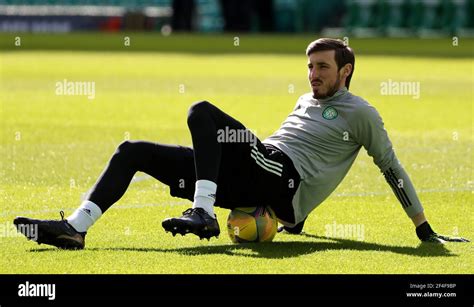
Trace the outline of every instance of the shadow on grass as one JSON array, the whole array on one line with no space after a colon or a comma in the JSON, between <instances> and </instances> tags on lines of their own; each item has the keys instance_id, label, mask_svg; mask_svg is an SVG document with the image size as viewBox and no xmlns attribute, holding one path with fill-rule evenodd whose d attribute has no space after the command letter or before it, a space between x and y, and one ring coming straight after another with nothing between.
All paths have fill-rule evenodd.
<instances>
[{"instance_id":1,"label":"shadow on grass","mask_svg":"<svg viewBox=\"0 0 474 307\"><path fill-rule=\"evenodd\" d=\"M418 247L385 245L381 244L364 242L346 239L332 238L308 234L294 235L295 239L302 237L320 240L318 241L292 241L265 243L256 243L236 244L214 245L172 248L158 248L120 247L96 248L86 248L87 251L148 252L171 253L193 256L218 254L231 255L260 258L271 258L276 259L296 257L323 251L346 250L387 252L418 257L452 257L458 256L450 252L445 245L433 244L420 244ZM39 249L31 249L30 252L38 252L53 251L56 249L44 248Z\"/></svg>"}]
</instances>

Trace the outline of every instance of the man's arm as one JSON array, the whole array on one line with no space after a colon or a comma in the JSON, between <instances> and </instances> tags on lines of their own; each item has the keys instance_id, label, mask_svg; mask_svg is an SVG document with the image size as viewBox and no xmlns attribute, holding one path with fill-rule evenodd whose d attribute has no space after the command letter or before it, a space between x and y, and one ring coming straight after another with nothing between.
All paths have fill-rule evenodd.
<instances>
[{"instance_id":1,"label":"man's arm","mask_svg":"<svg viewBox=\"0 0 474 307\"><path fill-rule=\"evenodd\" d=\"M357 118L353 127L354 139L367 150L368 154L372 157L374 162L384 175L386 181L389 185L406 213L412 220L417 216L423 213L423 207L417 195L414 187L408 175L398 160L393 149L392 144L384 127L384 124L376 109L369 105L358 110Z\"/></svg>"},{"instance_id":2,"label":"man's arm","mask_svg":"<svg viewBox=\"0 0 474 307\"><path fill-rule=\"evenodd\" d=\"M453 238L436 234L429 225L424 214L424 209L417 195L414 187L408 175L398 160L396 156L382 120L376 109L369 105L360 109L356 122L353 128L354 138L363 146L384 175L386 181L389 185L408 216L410 217L416 228L416 233L420 240L425 241L441 243L444 241L450 241L463 242L468 240L461 238Z\"/></svg>"}]
</instances>

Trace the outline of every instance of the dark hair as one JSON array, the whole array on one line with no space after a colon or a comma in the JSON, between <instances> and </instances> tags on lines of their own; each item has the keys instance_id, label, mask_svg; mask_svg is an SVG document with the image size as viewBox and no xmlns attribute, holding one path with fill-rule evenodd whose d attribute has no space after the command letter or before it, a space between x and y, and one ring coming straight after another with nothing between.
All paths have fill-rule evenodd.
<instances>
[{"instance_id":1,"label":"dark hair","mask_svg":"<svg viewBox=\"0 0 474 307\"><path fill-rule=\"evenodd\" d=\"M345 86L349 89L350 82L354 71L355 63L355 56L353 51L350 47L346 46L342 40L329 38L321 38L314 41L309 44L306 50L306 55L308 56L312 53L319 51L335 50L335 62L336 60L338 70L345 65L349 63L352 64L352 70L346 79Z\"/></svg>"}]
</instances>

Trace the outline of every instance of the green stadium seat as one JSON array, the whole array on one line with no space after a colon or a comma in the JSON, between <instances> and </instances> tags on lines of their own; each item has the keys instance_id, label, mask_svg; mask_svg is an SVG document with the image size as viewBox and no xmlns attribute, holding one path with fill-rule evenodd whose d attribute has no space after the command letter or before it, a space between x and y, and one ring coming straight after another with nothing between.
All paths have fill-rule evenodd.
<instances>
[{"instance_id":1,"label":"green stadium seat","mask_svg":"<svg viewBox=\"0 0 474 307\"><path fill-rule=\"evenodd\" d=\"M409 17L411 13L411 5L410 0L389 0L383 2L382 7L381 21L380 23L381 27L380 29L383 34L387 36L396 37L404 37L408 36L413 35L413 31L409 26Z\"/></svg>"},{"instance_id":2,"label":"green stadium seat","mask_svg":"<svg viewBox=\"0 0 474 307\"><path fill-rule=\"evenodd\" d=\"M222 18L220 5L218 0L197 0L196 3L197 24L196 26L198 31L205 32L218 32L223 30L224 24L223 18Z\"/></svg>"},{"instance_id":3,"label":"green stadium seat","mask_svg":"<svg viewBox=\"0 0 474 307\"><path fill-rule=\"evenodd\" d=\"M380 10L380 6L381 2L374 0L347 0L346 5L348 10L348 14L344 20L344 24L349 33L355 36L364 37L371 37L376 36L380 33L377 24L377 19L376 17Z\"/></svg>"},{"instance_id":4,"label":"green stadium seat","mask_svg":"<svg viewBox=\"0 0 474 307\"><path fill-rule=\"evenodd\" d=\"M441 26L444 33L451 35L455 35L469 31L468 29L473 27L473 25L469 24L469 20L473 20L474 16L474 12L472 10L472 6L469 10L469 4L473 5L474 1L458 0L443 0L441 5L443 11L442 22Z\"/></svg>"},{"instance_id":5,"label":"green stadium seat","mask_svg":"<svg viewBox=\"0 0 474 307\"><path fill-rule=\"evenodd\" d=\"M275 27L276 31L281 32L292 32L301 31L303 28L303 13L301 9L302 0L274 0L274 9Z\"/></svg>"},{"instance_id":6,"label":"green stadium seat","mask_svg":"<svg viewBox=\"0 0 474 307\"><path fill-rule=\"evenodd\" d=\"M458 33L471 36L473 35L474 6L474 0L346 0L347 12L344 21L344 26L349 33L355 36L411 36L415 35L425 37L433 37L451 35Z\"/></svg>"}]
</instances>

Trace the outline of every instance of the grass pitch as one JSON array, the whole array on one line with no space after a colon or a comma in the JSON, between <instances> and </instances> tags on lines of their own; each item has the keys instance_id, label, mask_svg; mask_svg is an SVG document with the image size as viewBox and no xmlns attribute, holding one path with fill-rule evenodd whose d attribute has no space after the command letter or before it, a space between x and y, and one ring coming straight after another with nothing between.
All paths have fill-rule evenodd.
<instances>
[{"instance_id":1,"label":"grass pitch","mask_svg":"<svg viewBox=\"0 0 474 307\"><path fill-rule=\"evenodd\" d=\"M81 197L93 184L117 146L125 139L140 139L166 143L190 145L191 140L186 123L187 108L197 100L209 100L242 122L262 139L274 132L290 111L299 95L309 91L306 76L306 58L304 54L239 53L113 52L104 50L72 51L46 50L3 50L0 54L1 71L0 214L1 236L0 273L309 273L473 273L474 256L472 243L437 246L420 245L412 224L374 164L363 149L348 175L334 193L310 215L302 235L278 234L270 244L232 244L225 229L228 210L216 209L222 232L218 240L201 241L195 236L173 237L162 229L161 222L165 217L176 216L190 206L190 202L169 196L167 187L139 172L123 198L108 211L88 232L84 251L63 251L30 242L12 232L12 219L18 215L41 218L59 218L59 209L69 214L80 204ZM439 41L443 54L426 57L388 54L384 55L356 54L356 68L350 91L372 103L381 113L397 154L416 187L428 218L436 232L474 239L473 215L473 68L472 55L448 58L449 48ZM95 82L95 98L56 95L55 84L64 80ZM381 82L419 81L420 97L416 100L410 95L381 95ZM328 231L349 225L358 227L359 233L339 232L328 235ZM422 41L412 43L416 48Z\"/></svg>"}]
</instances>

